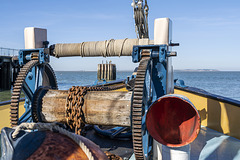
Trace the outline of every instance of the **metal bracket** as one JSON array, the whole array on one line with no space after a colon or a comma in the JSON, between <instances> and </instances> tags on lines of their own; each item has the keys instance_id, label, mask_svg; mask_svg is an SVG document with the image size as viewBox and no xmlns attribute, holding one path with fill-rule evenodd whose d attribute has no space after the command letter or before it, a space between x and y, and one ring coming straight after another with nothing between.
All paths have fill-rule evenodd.
<instances>
[{"instance_id":1,"label":"metal bracket","mask_svg":"<svg viewBox=\"0 0 240 160\"><path fill-rule=\"evenodd\" d=\"M154 59L162 57L158 55L166 55L168 47L166 46L168 45L134 45L133 47L132 60L135 64L136 63L140 61L142 56L141 54L143 50L151 50L151 54L150 55L151 59Z\"/></svg>"},{"instance_id":2,"label":"metal bracket","mask_svg":"<svg viewBox=\"0 0 240 160\"><path fill-rule=\"evenodd\" d=\"M48 63L50 61L49 54L49 48L40 48L36 49L23 49L19 51L19 65L22 66L28 62L28 61L32 60L34 54L37 54L37 58L38 58L40 64L44 63Z\"/></svg>"},{"instance_id":3,"label":"metal bracket","mask_svg":"<svg viewBox=\"0 0 240 160\"><path fill-rule=\"evenodd\" d=\"M133 45L132 61L135 63L140 62L141 58L144 56L146 56L146 50L151 53L150 54L151 64L152 68L150 70L151 74L152 86L152 93L153 99L156 99L161 96L167 93L167 85L166 87L167 81L167 76L168 72L167 68L168 64L168 57L175 56L177 55L177 52L173 51L169 51L169 46L165 45L135 45L134 47Z\"/></svg>"}]
</instances>

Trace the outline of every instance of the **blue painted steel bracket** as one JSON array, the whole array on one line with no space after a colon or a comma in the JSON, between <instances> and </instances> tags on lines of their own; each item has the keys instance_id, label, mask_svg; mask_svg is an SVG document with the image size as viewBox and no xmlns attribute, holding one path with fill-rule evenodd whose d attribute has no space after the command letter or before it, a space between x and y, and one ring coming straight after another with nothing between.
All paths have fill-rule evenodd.
<instances>
[{"instance_id":1,"label":"blue painted steel bracket","mask_svg":"<svg viewBox=\"0 0 240 160\"><path fill-rule=\"evenodd\" d=\"M167 73L167 64L168 50L168 46L166 45L135 45L134 47L133 45L132 61L135 63L139 62L141 59L141 51L146 49L150 50L151 64L152 67L149 72L151 72L151 78L152 96L152 101L154 101L158 98L166 94Z\"/></svg>"},{"instance_id":2,"label":"blue painted steel bracket","mask_svg":"<svg viewBox=\"0 0 240 160\"><path fill-rule=\"evenodd\" d=\"M141 51L145 49L147 49L151 50L151 55L149 56L153 59L154 58L161 58L163 57L158 55L163 55L167 56L167 49L168 49L167 45L134 45L133 48L132 57L132 61L135 63L139 62L141 59Z\"/></svg>"},{"instance_id":3,"label":"blue painted steel bracket","mask_svg":"<svg viewBox=\"0 0 240 160\"><path fill-rule=\"evenodd\" d=\"M48 63L50 61L49 54L49 49L47 48L39 48L35 49L23 49L19 51L19 57L18 55L19 61L19 65L22 66L27 63L27 62L31 60L31 54L33 53L37 53L35 52L39 53L38 58L40 64L44 63Z\"/></svg>"}]
</instances>

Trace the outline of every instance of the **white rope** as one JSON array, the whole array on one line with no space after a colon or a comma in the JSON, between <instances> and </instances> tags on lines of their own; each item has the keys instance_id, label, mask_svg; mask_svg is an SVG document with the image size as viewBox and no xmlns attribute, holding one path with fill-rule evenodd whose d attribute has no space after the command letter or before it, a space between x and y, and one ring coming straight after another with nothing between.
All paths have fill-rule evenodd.
<instances>
[{"instance_id":1,"label":"white rope","mask_svg":"<svg viewBox=\"0 0 240 160\"><path fill-rule=\"evenodd\" d=\"M12 135L12 138L16 138L20 131L23 130L36 130L34 129L43 130L48 130L53 131L55 130L64 135L68 136L70 138L80 146L83 151L87 156L89 160L94 160L94 158L91 152L87 146L81 141L80 137L58 126L57 123L21 123L19 126L18 125Z\"/></svg>"},{"instance_id":2,"label":"white rope","mask_svg":"<svg viewBox=\"0 0 240 160\"><path fill-rule=\"evenodd\" d=\"M149 45L150 42L148 38L142 39L130 39L126 38L124 39L118 39L116 40L114 39L102 41L88 42L77 43L55 44L55 47L53 53L56 57L69 57L73 56L90 57L102 56L102 57L123 56L132 56L133 46L136 45Z\"/></svg>"}]
</instances>

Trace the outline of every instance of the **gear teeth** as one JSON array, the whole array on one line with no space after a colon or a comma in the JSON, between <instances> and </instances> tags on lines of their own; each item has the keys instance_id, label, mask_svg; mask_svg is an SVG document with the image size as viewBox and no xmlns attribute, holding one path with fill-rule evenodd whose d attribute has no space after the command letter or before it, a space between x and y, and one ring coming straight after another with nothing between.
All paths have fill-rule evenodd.
<instances>
[{"instance_id":1,"label":"gear teeth","mask_svg":"<svg viewBox=\"0 0 240 160\"><path fill-rule=\"evenodd\" d=\"M27 63L21 68L20 72L19 72L14 84L13 89L11 100L11 105L10 110L11 108L10 114L11 126L13 127L17 125L18 125L18 115L19 101L23 84L26 78L27 74L34 66L39 64L38 60L32 60ZM56 89L58 88L57 85L56 77L53 71L53 70L49 64L46 64L49 70L49 73L46 74L52 74L52 78L54 78L55 82L56 85L54 89Z\"/></svg>"},{"instance_id":2,"label":"gear teeth","mask_svg":"<svg viewBox=\"0 0 240 160\"><path fill-rule=\"evenodd\" d=\"M21 69L15 81L12 94L11 101L11 105L10 110L11 108L10 114L11 126L13 127L17 125L18 125L18 115L19 101L22 88L23 84L25 81L27 74L34 66L39 64L38 60L32 60L25 64ZM52 68L49 64L46 64L46 66L48 70L45 71L49 72L46 74L49 75L49 73L52 77L50 78L54 79L54 83L55 85L53 89L58 89L58 87L55 74Z\"/></svg>"},{"instance_id":3,"label":"gear teeth","mask_svg":"<svg viewBox=\"0 0 240 160\"><path fill-rule=\"evenodd\" d=\"M11 108L10 114L10 118L12 128L13 127L17 125L18 125L18 114L19 102L22 86L23 83L25 79L27 74L26 74L32 67L38 63L38 61L36 60L32 61L30 61L24 65L22 69L20 71L15 81L12 94L11 101L11 105L10 110Z\"/></svg>"},{"instance_id":4,"label":"gear teeth","mask_svg":"<svg viewBox=\"0 0 240 160\"><path fill-rule=\"evenodd\" d=\"M135 157L138 160L144 160L144 153L142 141L142 126L143 98L144 87L146 71L149 63L149 57L143 58L140 62L137 72L133 94L132 114L132 127L133 145Z\"/></svg>"}]
</instances>

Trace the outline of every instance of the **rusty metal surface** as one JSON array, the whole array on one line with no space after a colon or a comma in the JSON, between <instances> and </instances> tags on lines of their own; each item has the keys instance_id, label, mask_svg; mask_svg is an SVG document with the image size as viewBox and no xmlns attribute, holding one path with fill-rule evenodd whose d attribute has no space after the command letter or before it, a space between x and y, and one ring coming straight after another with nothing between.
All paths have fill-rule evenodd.
<instances>
[{"instance_id":1,"label":"rusty metal surface","mask_svg":"<svg viewBox=\"0 0 240 160\"><path fill-rule=\"evenodd\" d=\"M197 110L191 102L185 96L172 94L168 95L162 97L157 100L151 105L146 117L146 125L148 130L150 134L154 139L160 143L169 147L181 147L189 144L194 141L198 134L200 130L200 116Z\"/></svg>"},{"instance_id":2,"label":"rusty metal surface","mask_svg":"<svg viewBox=\"0 0 240 160\"><path fill-rule=\"evenodd\" d=\"M75 159L88 160L87 156L86 155L80 147L71 139L66 136L56 133L50 132L48 131L45 139L41 145L27 160L41 160L45 159L60 160L70 160Z\"/></svg>"},{"instance_id":3,"label":"rusty metal surface","mask_svg":"<svg viewBox=\"0 0 240 160\"><path fill-rule=\"evenodd\" d=\"M122 160L122 158L121 157L110 152L108 151L103 152L105 153L109 160Z\"/></svg>"}]
</instances>

